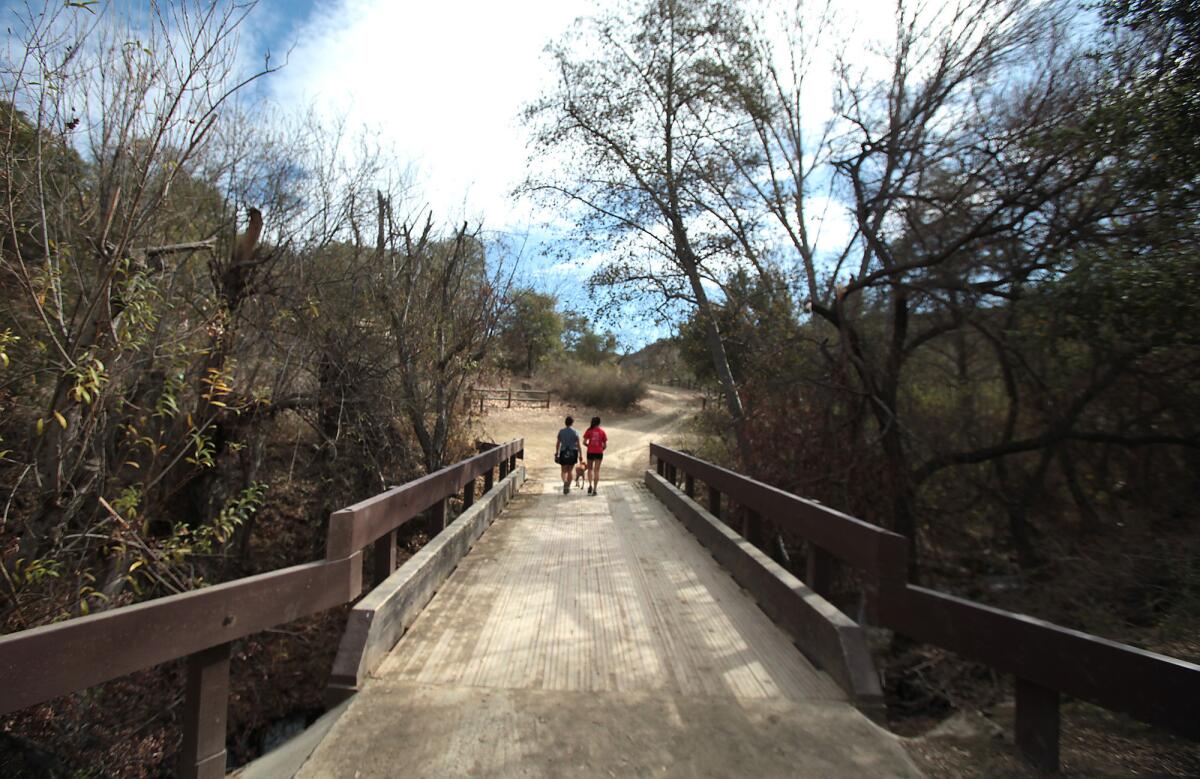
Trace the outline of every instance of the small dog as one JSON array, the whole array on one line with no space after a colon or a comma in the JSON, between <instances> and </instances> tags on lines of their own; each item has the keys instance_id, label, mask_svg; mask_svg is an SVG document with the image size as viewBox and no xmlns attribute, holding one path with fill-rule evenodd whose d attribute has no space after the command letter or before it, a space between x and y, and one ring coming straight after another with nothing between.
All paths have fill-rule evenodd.
<instances>
[{"instance_id":1,"label":"small dog","mask_svg":"<svg viewBox=\"0 0 1200 779\"><path fill-rule=\"evenodd\" d=\"M575 485L577 489L583 488L584 479L587 472L587 466L582 463L575 465Z\"/></svg>"}]
</instances>

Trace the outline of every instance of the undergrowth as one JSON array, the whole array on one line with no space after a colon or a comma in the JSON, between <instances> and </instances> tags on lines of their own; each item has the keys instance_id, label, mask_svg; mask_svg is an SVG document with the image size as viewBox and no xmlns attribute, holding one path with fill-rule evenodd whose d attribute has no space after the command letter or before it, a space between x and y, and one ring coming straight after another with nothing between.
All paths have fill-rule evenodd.
<instances>
[{"instance_id":1,"label":"undergrowth","mask_svg":"<svg viewBox=\"0 0 1200 779\"><path fill-rule=\"evenodd\" d=\"M598 366L568 365L545 375L544 379L553 392L565 400L591 408L624 411L636 405L646 394L647 386L640 377L628 375L615 366L603 365Z\"/></svg>"}]
</instances>

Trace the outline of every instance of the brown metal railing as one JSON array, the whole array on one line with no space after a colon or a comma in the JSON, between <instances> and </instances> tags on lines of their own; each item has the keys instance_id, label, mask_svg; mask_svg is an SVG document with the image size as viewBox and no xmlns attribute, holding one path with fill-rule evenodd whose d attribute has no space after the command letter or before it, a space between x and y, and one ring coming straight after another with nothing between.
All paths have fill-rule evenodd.
<instances>
[{"instance_id":1,"label":"brown metal railing","mask_svg":"<svg viewBox=\"0 0 1200 779\"><path fill-rule=\"evenodd\" d=\"M484 476L485 491L492 488L496 468L503 480L516 466L516 459L523 456L523 440L514 440L331 515L325 561L309 563L7 635L0 636L0 716L149 667L186 657L187 673L182 746L178 771L179 777L224 777L226 765L225 738L232 641L355 600L362 591L362 548L374 542L376 582L395 569L395 530L430 508L444 523L446 498L463 490L464 509L473 502L477 477Z\"/></svg>"},{"instance_id":2,"label":"brown metal railing","mask_svg":"<svg viewBox=\"0 0 1200 779\"><path fill-rule=\"evenodd\" d=\"M1042 770L1056 770L1059 762L1060 696L1064 693L1200 740L1200 665L1118 643L1021 614L995 608L907 583L907 540L900 535L675 450L653 444L649 447L659 475L694 498L697 478L707 486L708 511L720 518L722 495L748 510L752 519L741 531L748 539L756 530L756 517L764 517L809 543L806 583L819 594L828 594L831 562L837 559L862 570L872 591L870 612L880 625L919 641L937 645L1016 677L1016 744L1025 757Z\"/></svg>"}]
</instances>

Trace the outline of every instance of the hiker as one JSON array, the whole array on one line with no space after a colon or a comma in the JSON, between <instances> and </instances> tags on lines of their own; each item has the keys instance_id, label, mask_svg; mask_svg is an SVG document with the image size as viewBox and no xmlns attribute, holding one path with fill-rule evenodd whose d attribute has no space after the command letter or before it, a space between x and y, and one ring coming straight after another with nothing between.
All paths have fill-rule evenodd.
<instances>
[{"instance_id":1,"label":"hiker","mask_svg":"<svg viewBox=\"0 0 1200 779\"><path fill-rule=\"evenodd\" d=\"M573 427L574 418L568 415L565 419L565 427L558 432L556 443L555 462L559 463L562 469L563 491L564 495L569 493L573 466L579 459L580 445L579 434Z\"/></svg>"},{"instance_id":2,"label":"hiker","mask_svg":"<svg viewBox=\"0 0 1200 779\"><path fill-rule=\"evenodd\" d=\"M607 445L607 436L605 432L600 426L600 417L596 416L591 419L590 427L584 432L583 439L586 446L588 489L588 495L595 495L597 491L600 469L604 451Z\"/></svg>"}]
</instances>

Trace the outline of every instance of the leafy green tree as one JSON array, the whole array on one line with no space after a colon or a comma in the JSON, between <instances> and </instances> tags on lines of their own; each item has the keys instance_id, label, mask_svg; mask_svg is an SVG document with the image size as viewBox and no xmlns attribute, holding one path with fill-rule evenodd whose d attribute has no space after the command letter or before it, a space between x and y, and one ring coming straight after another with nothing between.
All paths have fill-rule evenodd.
<instances>
[{"instance_id":1,"label":"leafy green tree","mask_svg":"<svg viewBox=\"0 0 1200 779\"><path fill-rule=\"evenodd\" d=\"M540 362L560 347L563 328L563 319L556 309L557 301L554 296L523 287L514 292L502 322L500 338L506 355L508 367L515 370L524 370L527 376L532 376L534 370Z\"/></svg>"},{"instance_id":2,"label":"leafy green tree","mask_svg":"<svg viewBox=\"0 0 1200 779\"><path fill-rule=\"evenodd\" d=\"M575 345L572 354L583 363L590 365L598 365L615 360L617 351L617 341L615 336L608 332L601 334L590 331L583 334Z\"/></svg>"},{"instance_id":3,"label":"leafy green tree","mask_svg":"<svg viewBox=\"0 0 1200 779\"><path fill-rule=\"evenodd\" d=\"M724 298L718 309L719 326L728 346L731 372L740 385L775 381L790 383L796 375L795 364L800 352L807 346L802 340L797 314L787 297L777 294L779 283L762 282L758 276L745 270L736 270L723 283ZM679 340L682 356L695 376L706 383L716 379L704 340L703 324L693 317L684 321L679 327Z\"/></svg>"},{"instance_id":4,"label":"leafy green tree","mask_svg":"<svg viewBox=\"0 0 1200 779\"><path fill-rule=\"evenodd\" d=\"M569 313L564 317L563 346L565 352L584 364L593 365L614 361L617 355L617 338L609 331L599 333L594 330L588 317L577 313Z\"/></svg>"},{"instance_id":5,"label":"leafy green tree","mask_svg":"<svg viewBox=\"0 0 1200 779\"><path fill-rule=\"evenodd\" d=\"M1105 102L1097 106L1098 113L1113 118L1109 130L1122 129L1128 142L1136 143L1147 151L1138 167L1145 171L1141 184L1161 193L1163 180L1181 183L1180 192L1196 196L1195 178L1200 174L1200 148L1196 143L1196 117L1200 111L1200 5L1192 0L1107 0L1099 6L1114 36L1098 52L1107 66L1111 79Z\"/></svg>"}]
</instances>

